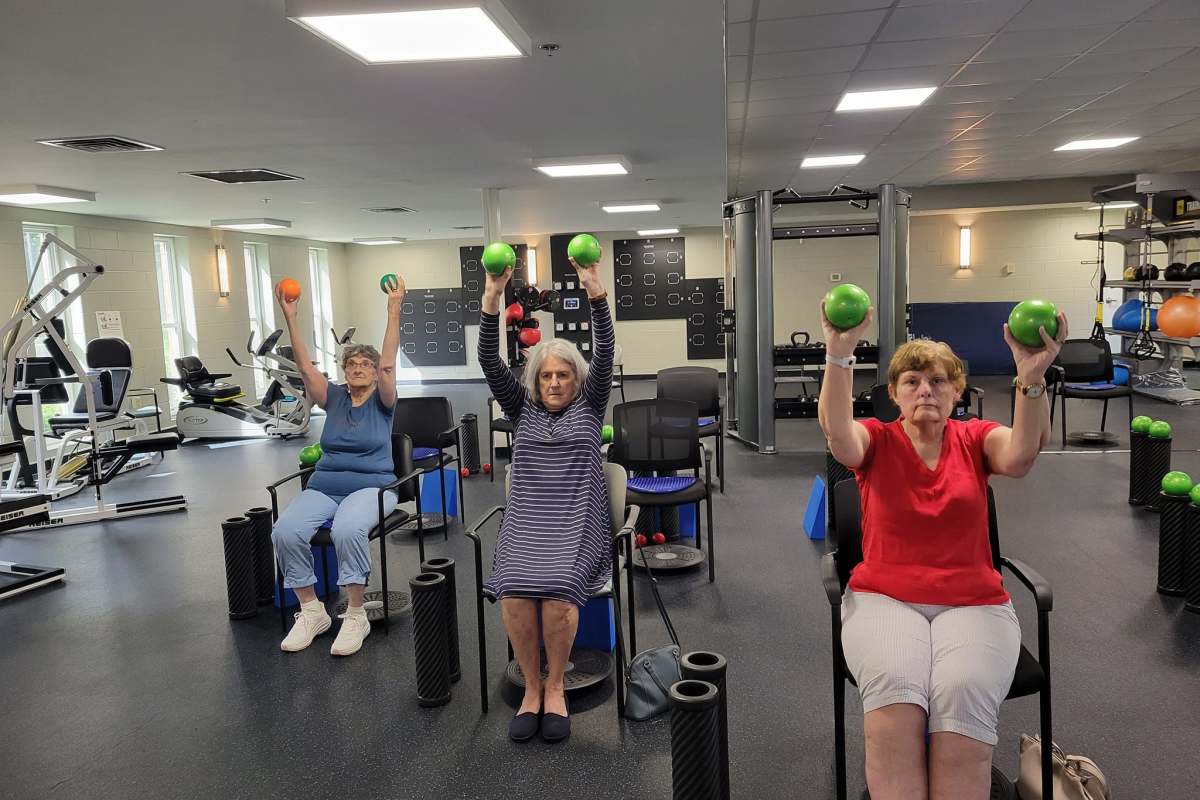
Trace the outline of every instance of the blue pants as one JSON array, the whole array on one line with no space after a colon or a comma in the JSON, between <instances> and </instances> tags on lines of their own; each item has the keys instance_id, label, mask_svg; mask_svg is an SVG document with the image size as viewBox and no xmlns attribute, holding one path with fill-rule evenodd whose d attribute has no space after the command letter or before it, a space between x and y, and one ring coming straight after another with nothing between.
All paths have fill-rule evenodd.
<instances>
[{"instance_id":1,"label":"blue pants","mask_svg":"<svg viewBox=\"0 0 1200 800\"><path fill-rule=\"evenodd\" d=\"M319 491L308 489L301 492L281 513L273 529L272 535L276 556L284 576L284 588L310 587L316 583L312 552L310 543L316 532L329 519L333 519L331 537L337 554L339 586L367 584L371 568L368 532L378 524L378 488L364 488L353 493L339 502ZM384 498L384 514L390 514L399 503L395 492L388 491Z\"/></svg>"}]
</instances>

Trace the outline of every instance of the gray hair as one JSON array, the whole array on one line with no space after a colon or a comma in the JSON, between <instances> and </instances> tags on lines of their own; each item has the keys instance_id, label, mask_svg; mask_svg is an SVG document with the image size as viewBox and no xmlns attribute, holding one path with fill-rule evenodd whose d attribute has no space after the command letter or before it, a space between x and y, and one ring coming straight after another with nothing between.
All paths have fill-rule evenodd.
<instances>
[{"instance_id":1,"label":"gray hair","mask_svg":"<svg viewBox=\"0 0 1200 800\"><path fill-rule=\"evenodd\" d=\"M348 361L352 358L360 356L368 358L374 365L377 370L379 368L381 361L380 353L372 346L363 344L352 344L347 346L342 350L341 357L341 365L344 370Z\"/></svg>"},{"instance_id":2,"label":"gray hair","mask_svg":"<svg viewBox=\"0 0 1200 800\"><path fill-rule=\"evenodd\" d=\"M588 366L576 345L568 340L557 338L551 338L537 345L530 353L523 375L523 382L530 398L541 404L541 399L538 383L538 377L545 359L549 356L557 357L570 365L576 376L576 398L581 391L587 376Z\"/></svg>"}]
</instances>

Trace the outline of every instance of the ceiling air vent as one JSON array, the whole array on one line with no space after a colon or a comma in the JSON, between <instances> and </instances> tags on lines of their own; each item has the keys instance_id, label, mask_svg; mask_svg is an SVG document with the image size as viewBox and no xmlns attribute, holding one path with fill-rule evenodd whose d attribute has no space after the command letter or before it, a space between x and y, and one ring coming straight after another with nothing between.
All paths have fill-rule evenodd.
<instances>
[{"instance_id":1,"label":"ceiling air vent","mask_svg":"<svg viewBox=\"0 0 1200 800\"><path fill-rule=\"evenodd\" d=\"M375 207L362 209L370 213L391 214L416 213L414 209L406 207L399 206L395 207Z\"/></svg>"},{"instance_id":2,"label":"ceiling air vent","mask_svg":"<svg viewBox=\"0 0 1200 800\"><path fill-rule=\"evenodd\" d=\"M300 177L268 169L257 168L253 169L221 170L185 172L185 174L204 179L227 184L236 184L304 180Z\"/></svg>"},{"instance_id":3,"label":"ceiling air vent","mask_svg":"<svg viewBox=\"0 0 1200 800\"><path fill-rule=\"evenodd\" d=\"M76 137L53 139L37 140L40 144L92 153L129 152L162 151L161 147L119 136L94 136L90 137Z\"/></svg>"}]
</instances>

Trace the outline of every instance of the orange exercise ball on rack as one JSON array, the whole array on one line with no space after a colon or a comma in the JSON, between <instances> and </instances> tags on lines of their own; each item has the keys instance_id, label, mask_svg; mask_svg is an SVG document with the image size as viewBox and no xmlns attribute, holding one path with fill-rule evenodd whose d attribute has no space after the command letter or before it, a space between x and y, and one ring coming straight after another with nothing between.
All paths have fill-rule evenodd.
<instances>
[{"instance_id":1,"label":"orange exercise ball on rack","mask_svg":"<svg viewBox=\"0 0 1200 800\"><path fill-rule=\"evenodd\" d=\"M1200 334L1200 300L1190 294L1184 294L1171 297L1162 304L1158 311L1157 318L1159 331L1166 336L1181 338L1189 338Z\"/></svg>"}]
</instances>

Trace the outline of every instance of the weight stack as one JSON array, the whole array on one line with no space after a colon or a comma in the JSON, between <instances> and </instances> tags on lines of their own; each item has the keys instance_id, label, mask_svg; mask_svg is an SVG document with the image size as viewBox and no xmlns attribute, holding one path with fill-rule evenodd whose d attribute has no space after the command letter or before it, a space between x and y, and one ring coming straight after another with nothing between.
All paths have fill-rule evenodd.
<instances>
[{"instance_id":1,"label":"weight stack","mask_svg":"<svg viewBox=\"0 0 1200 800\"><path fill-rule=\"evenodd\" d=\"M680 662L681 676L684 680L704 681L715 686L718 692L719 749L720 783L720 800L730 800L729 775L728 726L726 675L727 671L727 659L720 654L704 651L694 651L683 655Z\"/></svg>"},{"instance_id":2,"label":"weight stack","mask_svg":"<svg viewBox=\"0 0 1200 800\"><path fill-rule=\"evenodd\" d=\"M273 523L271 509L264 507L256 507L248 510L245 515L250 519L252 527L253 555L253 566L256 600L258 605L272 604L274 598L275 582L275 565L273 549L272 534Z\"/></svg>"},{"instance_id":3,"label":"weight stack","mask_svg":"<svg viewBox=\"0 0 1200 800\"><path fill-rule=\"evenodd\" d=\"M1186 597L1185 609L1194 613L1200 613L1200 506L1189 504L1187 508L1185 530L1185 557L1184 562Z\"/></svg>"},{"instance_id":4,"label":"weight stack","mask_svg":"<svg viewBox=\"0 0 1200 800\"><path fill-rule=\"evenodd\" d=\"M445 576L446 582L447 606L447 618L448 622L446 627L449 677L452 683L461 680L461 670L459 648L459 632L454 559L440 557L427 560L420 565L422 572L435 573Z\"/></svg>"},{"instance_id":5,"label":"weight stack","mask_svg":"<svg viewBox=\"0 0 1200 800\"><path fill-rule=\"evenodd\" d=\"M1143 506L1147 504L1149 500L1144 479L1147 471L1145 464L1147 448L1149 437L1146 433L1131 432L1131 437L1129 469L1129 504Z\"/></svg>"},{"instance_id":6,"label":"weight stack","mask_svg":"<svg viewBox=\"0 0 1200 800\"><path fill-rule=\"evenodd\" d=\"M257 614L257 609L253 551L252 521L247 517L240 516L225 520L222 524L222 529L227 585L228 609L230 619L245 619L253 617Z\"/></svg>"},{"instance_id":7,"label":"weight stack","mask_svg":"<svg viewBox=\"0 0 1200 800\"><path fill-rule=\"evenodd\" d=\"M1147 437L1144 475L1146 498L1145 507L1156 512L1161 509L1162 496L1160 490L1162 478L1167 472L1171 471L1171 456L1172 438Z\"/></svg>"},{"instance_id":8,"label":"weight stack","mask_svg":"<svg viewBox=\"0 0 1200 800\"><path fill-rule=\"evenodd\" d=\"M481 472L477 415L472 413L466 413L460 418L461 428L459 434L462 453L462 467L468 469L470 474L477 474Z\"/></svg>"},{"instance_id":9,"label":"weight stack","mask_svg":"<svg viewBox=\"0 0 1200 800\"><path fill-rule=\"evenodd\" d=\"M672 685L669 691L671 706L671 747L673 800L721 800L718 689L709 682L695 680L683 680Z\"/></svg>"},{"instance_id":10,"label":"weight stack","mask_svg":"<svg viewBox=\"0 0 1200 800\"><path fill-rule=\"evenodd\" d=\"M1188 501L1188 496L1174 496L1161 493L1158 501L1161 514L1159 528L1159 551L1157 592L1174 596L1184 595L1186 589L1185 580L1185 550Z\"/></svg>"},{"instance_id":11,"label":"weight stack","mask_svg":"<svg viewBox=\"0 0 1200 800\"><path fill-rule=\"evenodd\" d=\"M413 630L418 704L424 707L434 707L446 704L450 699L450 680L446 629L447 622L446 579L442 574L424 572L410 579L413 613Z\"/></svg>"}]
</instances>

